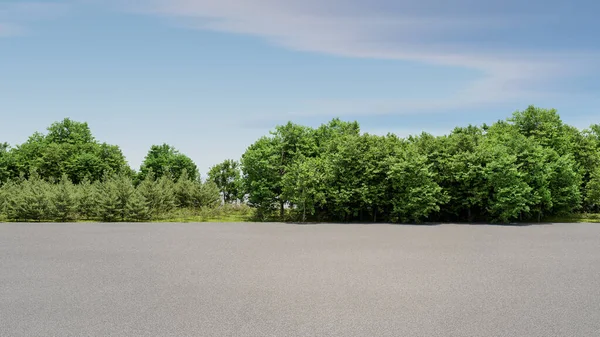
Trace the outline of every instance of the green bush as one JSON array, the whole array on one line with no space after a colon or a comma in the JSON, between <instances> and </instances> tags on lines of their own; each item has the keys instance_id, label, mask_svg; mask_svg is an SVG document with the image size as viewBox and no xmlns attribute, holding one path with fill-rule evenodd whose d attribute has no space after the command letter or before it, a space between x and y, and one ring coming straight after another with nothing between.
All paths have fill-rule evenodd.
<instances>
[{"instance_id":1,"label":"green bush","mask_svg":"<svg viewBox=\"0 0 600 337\"><path fill-rule=\"evenodd\" d=\"M55 206L53 202L53 193L51 184L40 179L39 175L33 173L29 179L21 179L17 182L7 184L5 202L5 211L8 219L13 220L28 220L39 221L52 219L55 211Z\"/></svg>"}]
</instances>

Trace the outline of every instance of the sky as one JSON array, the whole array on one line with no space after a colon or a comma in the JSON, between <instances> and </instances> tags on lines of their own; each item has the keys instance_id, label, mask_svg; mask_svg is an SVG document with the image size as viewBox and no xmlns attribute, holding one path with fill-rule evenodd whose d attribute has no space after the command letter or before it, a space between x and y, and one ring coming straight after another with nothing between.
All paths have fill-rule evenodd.
<instances>
[{"instance_id":1,"label":"sky","mask_svg":"<svg viewBox=\"0 0 600 337\"><path fill-rule=\"evenodd\" d=\"M152 144L169 143L194 160L203 175L211 166L227 159L238 159L248 146L275 127L288 121L315 127L336 117L360 123L362 131L377 134L395 133L402 137L424 131L436 135L446 134L456 126L492 123L530 105L557 109L564 121L581 129L600 121L600 23L597 19L600 3L593 0L515 0L493 1L469 0L167 0L62 0L50 1L0 0L0 142L20 144L36 131L44 132L51 123L67 117L88 123L98 141L119 145L133 168L138 168Z\"/></svg>"}]
</instances>

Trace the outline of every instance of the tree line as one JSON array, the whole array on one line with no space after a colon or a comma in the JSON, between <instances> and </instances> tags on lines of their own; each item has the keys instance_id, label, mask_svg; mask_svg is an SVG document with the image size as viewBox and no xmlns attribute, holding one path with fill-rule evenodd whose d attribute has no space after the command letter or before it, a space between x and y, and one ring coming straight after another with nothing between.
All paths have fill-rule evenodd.
<instances>
[{"instance_id":1,"label":"tree line","mask_svg":"<svg viewBox=\"0 0 600 337\"><path fill-rule=\"evenodd\" d=\"M426 133L402 139L393 134L382 136L361 133L358 123L335 119L317 129L290 123L279 126L270 134L259 139L247 149L241 159L242 183L250 204L257 209L257 214L267 215L277 210L282 217L290 207L298 218L326 221L375 221L407 222L440 221L483 222L540 221L546 217L583 212L598 212L600 204L600 124L583 130L564 124L555 110L530 106L525 110L516 112L509 118L490 125L457 127L447 135L436 137Z\"/></svg>"},{"instance_id":2,"label":"tree line","mask_svg":"<svg viewBox=\"0 0 600 337\"><path fill-rule=\"evenodd\" d=\"M563 123L556 110L530 106L508 118L489 125L457 127L447 135L437 137L427 133L402 139L391 133L384 136L361 133L359 123L335 119L316 128L290 123L281 125L249 146L239 161L227 160L210 168L206 181L202 181L193 160L166 144L152 146L138 172L129 167L119 147L98 142L92 135L87 124L66 119L51 125L46 134L35 133L23 144L13 147L0 143L0 215L12 220L49 220L66 221L80 219L111 221L162 219L175 209L197 209L225 204L247 204L254 208L257 219L334 221L405 222L441 221L482 222L539 221L551 216L600 211L600 124L581 130Z\"/></svg>"},{"instance_id":3,"label":"tree line","mask_svg":"<svg viewBox=\"0 0 600 337\"><path fill-rule=\"evenodd\" d=\"M152 146L138 172L131 170L118 146L98 142L93 136L87 123L76 122L67 118L50 126L46 134L34 133L25 143L11 148L6 143L0 145L0 217L18 221L45 220L63 221L82 220L123 221L143 221L168 218L173 211L180 209L200 209L217 205L220 198L219 189L213 181L201 181L196 165L191 159L167 144Z\"/></svg>"}]
</instances>

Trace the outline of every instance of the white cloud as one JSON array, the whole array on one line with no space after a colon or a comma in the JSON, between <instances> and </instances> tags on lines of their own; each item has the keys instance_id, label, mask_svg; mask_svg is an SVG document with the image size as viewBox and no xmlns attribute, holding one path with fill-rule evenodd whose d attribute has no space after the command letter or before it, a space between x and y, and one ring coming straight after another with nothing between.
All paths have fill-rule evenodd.
<instances>
[{"instance_id":1,"label":"white cloud","mask_svg":"<svg viewBox=\"0 0 600 337\"><path fill-rule=\"evenodd\" d=\"M92 4L176 19L179 23L191 28L257 36L275 44L295 50L351 57L417 61L437 65L475 69L481 73L481 78L463 87L450 98L422 100L363 100L307 102L296 111L289 111L289 116L324 115L393 114L478 107L509 102L539 102L551 95L556 97L556 83L563 77L575 76L583 72L598 71L595 52L558 52L546 49L534 49L535 45L515 45L511 39L540 27L550 27L564 19L559 4L542 0L534 0L524 3L519 0L504 0L501 5L491 2L464 0L443 1L437 0L302 0L149 0L142 2L130 0L58 0L53 2L31 1L15 1L0 5L0 36L20 34L33 22L63 15L74 4Z\"/></svg>"},{"instance_id":2,"label":"white cloud","mask_svg":"<svg viewBox=\"0 0 600 337\"><path fill-rule=\"evenodd\" d=\"M554 53L547 50L502 47L484 43L487 35L495 37L498 33L517 34L537 25L542 26L554 23L560 16L559 8L550 4L540 7L541 0L535 0L528 6L516 0L507 0L499 7L493 4L482 4L468 0L459 0L443 2L434 0L364 1L360 0L298 1L268 0L152 0L137 8L146 13L177 18L191 28L251 35L264 38L273 43L295 50L324 53L349 57L412 60L439 65L476 69L482 72L482 78L464 88L450 100L399 102L380 102L380 113L392 113L406 109L427 110L452 107L469 107L526 99L530 101L544 97L546 84L562 76L570 76L593 62L594 56L587 53ZM337 105L353 105L353 110L360 110L371 102L341 102ZM320 111L318 107L310 111Z\"/></svg>"}]
</instances>

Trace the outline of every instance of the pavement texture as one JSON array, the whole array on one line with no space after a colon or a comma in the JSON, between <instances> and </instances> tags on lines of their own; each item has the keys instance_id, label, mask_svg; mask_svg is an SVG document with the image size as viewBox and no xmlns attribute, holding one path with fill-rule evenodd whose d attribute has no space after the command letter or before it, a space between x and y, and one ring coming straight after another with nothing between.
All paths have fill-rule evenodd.
<instances>
[{"instance_id":1,"label":"pavement texture","mask_svg":"<svg viewBox=\"0 0 600 337\"><path fill-rule=\"evenodd\" d=\"M0 336L211 336L283 336L362 336L528 336L600 336L600 224L564 224L521 226L463 225L418 226L388 225L306 225L249 223L213 224L154 224L0 224Z\"/></svg>"}]
</instances>

